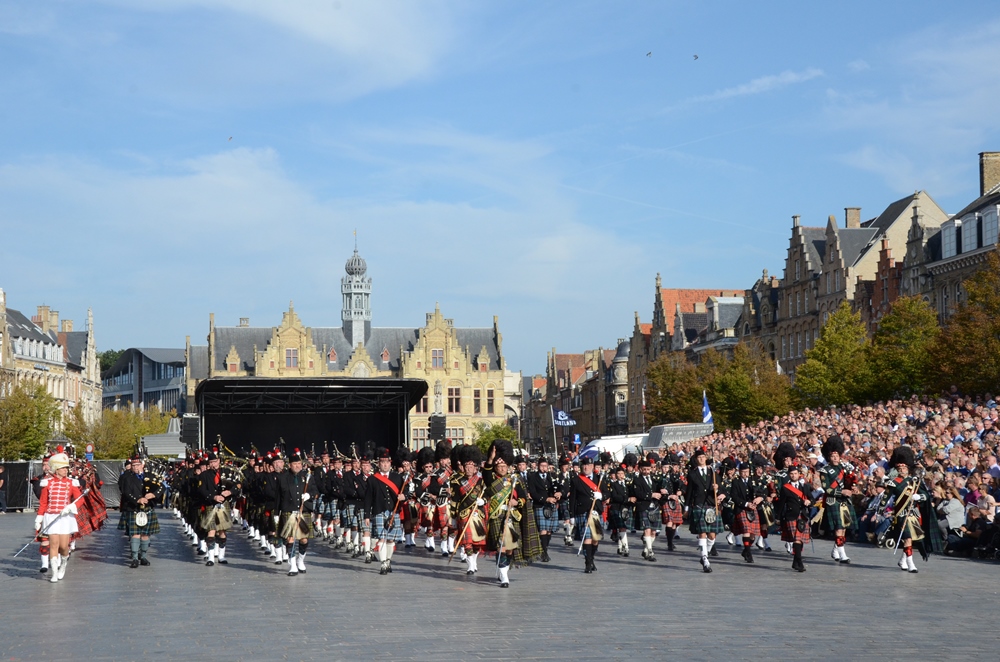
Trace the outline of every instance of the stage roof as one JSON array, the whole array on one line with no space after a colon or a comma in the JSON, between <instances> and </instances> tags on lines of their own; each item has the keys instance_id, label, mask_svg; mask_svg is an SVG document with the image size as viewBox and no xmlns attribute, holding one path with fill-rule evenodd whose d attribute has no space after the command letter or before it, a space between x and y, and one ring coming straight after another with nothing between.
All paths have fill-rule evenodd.
<instances>
[{"instance_id":1,"label":"stage roof","mask_svg":"<svg viewBox=\"0 0 1000 662\"><path fill-rule=\"evenodd\" d=\"M422 379L333 377L293 378L215 377L202 381L197 388L195 397L199 413L203 416L208 415L252 413L257 414L318 414L380 412L393 411L407 413L428 391L428 384Z\"/></svg>"}]
</instances>

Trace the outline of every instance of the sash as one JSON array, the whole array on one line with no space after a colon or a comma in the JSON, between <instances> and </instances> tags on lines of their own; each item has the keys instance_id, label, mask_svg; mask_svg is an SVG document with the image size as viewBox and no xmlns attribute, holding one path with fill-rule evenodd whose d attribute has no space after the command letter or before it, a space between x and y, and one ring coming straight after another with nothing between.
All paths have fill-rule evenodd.
<instances>
[{"instance_id":1,"label":"sash","mask_svg":"<svg viewBox=\"0 0 1000 662\"><path fill-rule=\"evenodd\" d=\"M579 473L578 477L594 492L600 492L599 487L591 480L584 475Z\"/></svg>"},{"instance_id":2,"label":"sash","mask_svg":"<svg viewBox=\"0 0 1000 662\"><path fill-rule=\"evenodd\" d=\"M784 488L788 490L802 500L805 501L806 499L802 491L801 491L795 487L790 483L785 483Z\"/></svg>"},{"instance_id":3,"label":"sash","mask_svg":"<svg viewBox=\"0 0 1000 662\"><path fill-rule=\"evenodd\" d=\"M379 481L386 485L391 489L395 496L398 496L400 492L400 488L395 485L388 477L383 475L380 473L376 473L375 476Z\"/></svg>"},{"instance_id":4,"label":"sash","mask_svg":"<svg viewBox=\"0 0 1000 662\"><path fill-rule=\"evenodd\" d=\"M832 481L829 487L834 490L838 488L840 484L840 480L844 477L844 473L845 473L843 469L841 469L838 474L836 478Z\"/></svg>"}]
</instances>

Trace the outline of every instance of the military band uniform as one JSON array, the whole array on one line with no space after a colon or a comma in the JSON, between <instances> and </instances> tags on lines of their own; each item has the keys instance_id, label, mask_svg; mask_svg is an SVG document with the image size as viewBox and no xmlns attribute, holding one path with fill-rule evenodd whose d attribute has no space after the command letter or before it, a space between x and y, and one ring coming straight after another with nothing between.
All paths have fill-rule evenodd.
<instances>
[{"instance_id":1,"label":"military band uniform","mask_svg":"<svg viewBox=\"0 0 1000 662\"><path fill-rule=\"evenodd\" d=\"M534 513L542 549L541 562L549 562L548 549L552 534L559 526L559 503L561 495L555 488L555 482L550 471L540 471L528 473L527 488L534 506ZM548 463L544 462L546 469Z\"/></svg>"},{"instance_id":2,"label":"military band uniform","mask_svg":"<svg viewBox=\"0 0 1000 662\"><path fill-rule=\"evenodd\" d=\"M630 485L625 479L625 468L619 468L606 484L605 490L607 494L608 512L608 524L611 540L618 543L617 553L625 557L629 557L628 532L632 518L632 508L629 500Z\"/></svg>"},{"instance_id":3,"label":"military band uniform","mask_svg":"<svg viewBox=\"0 0 1000 662\"><path fill-rule=\"evenodd\" d=\"M290 565L288 574L292 576L306 571L304 561L308 547L308 542L312 535L312 512L318 492L315 481L310 480L311 474L305 469L295 472L290 468L278 475L279 504L280 516L279 526L280 538L284 543L287 556ZM295 455L291 455L289 465L296 463Z\"/></svg>"},{"instance_id":4,"label":"military band uniform","mask_svg":"<svg viewBox=\"0 0 1000 662\"><path fill-rule=\"evenodd\" d=\"M391 572L391 561L396 543L404 541L404 532L399 511L405 507L404 477L395 471L384 472L380 471L370 475L367 480L365 503L365 513L370 519L371 531L378 541L376 545L376 552L381 563L380 574L385 575ZM404 502L400 503L399 498L402 494Z\"/></svg>"},{"instance_id":5,"label":"military band uniform","mask_svg":"<svg viewBox=\"0 0 1000 662\"><path fill-rule=\"evenodd\" d=\"M602 477L595 473L588 473L588 468L593 468L593 461L585 456L581 461L581 473L571 475L569 491L569 510L575 526L581 538L585 561L585 573L596 572L595 558L599 542L603 536L603 529L599 514L603 511Z\"/></svg>"},{"instance_id":6,"label":"military band uniform","mask_svg":"<svg viewBox=\"0 0 1000 662\"><path fill-rule=\"evenodd\" d=\"M119 478L118 484L120 495L120 503L121 517L118 528L124 531L130 542L131 558L129 567L149 566L148 551L150 544L150 536L160 533L160 527L157 516L152 504L162 493L162 487L158 491L150 479L141 472L143 465L141 458L133 458L131 464L133 468L124 472ZM140 468L138 473L134 468ZM153 494L152 499L147 496Z\"/></svg>"},{"instance_id":7,"label":"military band uniform","mask_svg":"<svg viewBox=\"0 0 1000 662\"><path fill-rule=\"evenodd\" d=\"M734 513L733 533L742 537L742 556L747 563L754 563L751 547L761 531L757 499L763 499L762 495L757 495L754 483L750 477L750 468L748 464L742 464L739 470L739 475L733 479L730 488L730 495L733 505Z\"/></svg>"},{"instance_id":8,"label":"military band uniform","mask_svg":"<svg viewBox=\"0 0 1000 662\"><path fill-rule=\"evenodd\" d=\"M811 531L808 506L811 502L808 496L808 487L799 476L798 468L794 467L789 473L788 480L783 483L777 504L777 513L780 524L782 540L792 545L793 559L792 568L800 572L806 572L802 559L802 552L805 544L811 541Z\"/></svg>"},{"instance_id":9,"label":"military band uniform","mask_svg":"<svg viewBox=\"0 0 1000 662\"><path fill-rule=\"evenodd\" d=\"M653 543L661 525L662 514L661 509L661 494L659 482L651 473L652 468L649 460L644 460L639 463L640 473L632 480L630 492L630 500L634 505L637 521L637 529L642 530L644 547L642 557L651 562L655 562L655 555L653 549Z\"/></svg>"},{"instance_id":10,"label":"military band uniform","mask_svg":"<svg viewBox=\"0 0 1000 662\"><path fill-rule=\"evenodd\" d=\"M688 472L686 501L690 508L690 531L697 535L701 562L704 572L708 573L712 572L708 556L712 553L715 542L715 536L723 531L723 524L718 514L716 494L721 498L725 497L716 484L713 469L706 464L702 467L697 464L700 457L707 457L703 449L699 449L693 455L692 459L694 463Z\"/></svg>"}]
</instances>

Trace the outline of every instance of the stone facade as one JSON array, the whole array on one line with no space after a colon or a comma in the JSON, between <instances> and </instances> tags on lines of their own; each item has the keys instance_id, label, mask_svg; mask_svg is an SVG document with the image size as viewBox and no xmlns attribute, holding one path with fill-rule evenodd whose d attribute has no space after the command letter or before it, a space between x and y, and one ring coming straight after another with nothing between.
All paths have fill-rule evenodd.
<instances>
[{"instance_id":1,"label":"stone facade","mask_svg":"<svg viewBox=\"0 0 1000 662\"><path fill-rule=\"evenodd\" d=\"M0 398L15 386L24 383L40 384L58 401L63 421L79 406L87 423L94 423L100 416L102 391L93 325L92 312L88 310L86 331L75 331L72 320L59 320L59 313L48 306L38 306L37 311L30 319L17 310L6 307L6 295L0 289Z\"/></svg>"},{"instance_id":2,"label":"stone facade","mask_svg":"<svg viewBox=\"0 0 1000 662\"><path fill-rule=\"evenodd\" d=\"M343 304L340 327L305 327L291 302L278 327L252 327L245 317L237 327L216 326L214 313L209 316L208 346L188 346L186 362L188 409L194 411L194 393L201 380L211 377L240 377L301 378L335 376L360 378L391 377L424 379L428 385L428 394L410 413L409 445L413 448L431 445L429 418L434 413L446 416L446 436L456 443L471 441L474 424L510 423L517 426L521 416L521 374L507 371L497 317L490 328L459 328L437 308L427 315L423 328L380 328L371 326L371 278L367 276L367 266L356 250L345 266L346 275L342 280Z\"/></svg>"}]
</instances>

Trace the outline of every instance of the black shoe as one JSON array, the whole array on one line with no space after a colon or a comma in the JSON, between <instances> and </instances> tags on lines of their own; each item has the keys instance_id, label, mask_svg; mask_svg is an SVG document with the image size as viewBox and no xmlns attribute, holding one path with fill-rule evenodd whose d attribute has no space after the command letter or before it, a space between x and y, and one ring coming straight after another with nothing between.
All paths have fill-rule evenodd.
<instances>
[{"instance_id":1,"label":"black shoe","mask_svg":"<svg viewBox=\"0 0 1000 662\"><path fill-rule=\"evenodd\" d=\"M225 559L221 559L217 562L220 564L224 565L228 565L228 561ZM144 564L144 565L148 565L148 563Z\"/></svg>"},{"instance_id":2,"label":"black shoe","mask_svg":"<svg viewBox=\"0 0 1000 662\"><path fill-rule=\"evenodd\" d=\"M641 554L643 559L648 559L649 554L648 550L644 548L644 549Z\"/></svg>"},{"instance_id":3,"label":"black shoe","mask_svg":"<svg viewBox=\"0 0 1000 662\"><path fill-rule=\"evenodd\" d=\"M628 555L630 554L628 550L625 550L622 555L626 558L630 556Z\"/></svg>"},{"instance_id":4,"label":"black shoe","mask_svg":"<svg viewBox=\"0 0 1000 662\"><path fill-rule=\"evenodd\" d=\"M383 564L379 571L380 576L381 575L387 575L388 571L387 567Z\"/></svg>"},{"instance_id":5,"label":"black shoe","mask_svg":"<svg viewBox=\"0 0 1000 662\"><path fill-rule=\"evenodd\" d=\"M468 569L466 574L470 576L474 575L475 573L474 571L470 569L469 571Z\"/></svg>"},{"instance_id":6,"label":"black shoe","mask_svg":"<svg viewBox=\"0 0 1000 662\"><path fill-rule=\"evenodd\" d=\"M391 561L387 561L387 568L389 573L392 573L393 571L391 564Z\"/></svg>"},{"instance_id":7,"label":"black shoe","mask_svg":"<svg viewBox=\"0 0 1000 662\"><path fill-rule=\"evenodd\" d=\"M44 574L48 572L48 568L46 567L43 567L39 568L39 573L40 573Z\"/></svg>"},{"instance_id":8,"label":"black shoe","mask_svg":"<svg viewBox=\"0 0 1000 662\"><path fill-rule=\"evenodd\" d=\"M543 553L541 557L541 561L544 562L550 562L551 559L547 553L543 551Z\"/></svg>"},{"instance_id":9,"label":"black shoe","mask_svg":"<svg viewBox=\"0 0 1000 662\"><path fill-rule=\"evenodd\" d=\"M593 573L592 572L591 566L587 565L584 572L587 574Z\"/></svg>"},{"instance_id":10,"label":"black shoe","mask_svg":"<svg viewBox=\"0 0 1000 662\"><path fill-rule=\"evenodd\" d=\"M748 563L755 563L753 558L752 553L749 548L745 548L742 554L744 560Z\"/></svg>"},{"instance_id":11,"label":"black shoe","mask_svg":"<svg viewBox=\"0 0 1000 662\"><path fill-rule=\"evenodd\" d=\"M204 564L209 567L210 567L215 565L213 561L210 559Z\"/></svg>"},{"instance_id":12,"label":"black shoe","mask_svg":"<svg viewBox=\"0 0 1000 662\"><path fill-rule=\"evenodd\" d=\"M282 560L278 560L273 563L276 565L281 565L285 562Z\"/></svg>"},{"instance_id":13,"label":"black shoe","mask_svg":"<svg viewBox=\"0 0 1000 662\"><path fill-rule=\"evenodd\" d=\"M298 575L298 573L297 571L293 572L294 571L289 571L287 574L287 576L293 577Z\"/></svg>"},{"instance_id":14,"label":"black shoe","mask_svg":"<svg viewBox=\"0 0 1000 662\"><path fill-rule=\"evenodd\" d=\"M365 563L370 565L371 561L372 563L373 557L372 553L369 552L365 554Z\"/></svg>"},{"instance_id":15,"label":"black shoe","mask_svg":"<svg viewBox=\"0 0 1000 662\"><path fill-rule=\"evenodd\" d=\"M674 543L671 541L669 542L668 543L668 551L671 552L675 551Z\"/></svg>"},{"instance_id":16,"label":"black shoe","mask_svg":"<svg viewBox=\"0 0 1000 662\"><path fill-rule=\"evenodd\" d=\"M139 560L139 564L142 566L147 566L147 567L151 565L150 561L145 557L141 557Z\"/></svg>"},{"instance_id":17,"label":"black shoe","mask_svg":"<svg viewBox=\"0 0 1000 662\"><path fill-rule=\"evenodd\" d=\"M134 569L139 567L139 560L136 558L134 558L130 560L129 567Z\"/></svg>"},{"instance_id":18,"label":"black shoe","mask_svg":"<svg viewBox=\"0 0 1000 662\"><path fill-rule=\"evenodd\" d=\"M851 563L850 559L845 557L845 558L840 559L840 563L846 565Z\"/></svg>"},{"instance_id":19,"label":"black shoe","mask_svg":"<svg viewBox=\"0 0 1000 662\"><path fill-rule=\"evenodd\" d=\"M650 562L656 562L656 558L654 554L650 554L647 556L647 560Z\"/></svg>"},{"instance_id":20,"label":"black shoe","mask_svg":"<svg viewBox=\"0 0 1000 662\"><path fill-rule=\"evenodd\" d=\"M502 582L500 585L501 588L509 588L509 583L507 582Z\"/></svg>"},{"instance_id":21,"label":"black shoe","mask_svg":"<svg viewBox=\"0 0 1000 662\"><path fill-rule=\"evenodd\" d=\"M712 568L711 566L707 564L703 564L703 572L706 573L710 573L712 572Z\"/></svg>"},{"instance_id":22,"label":"black shoe","mask_svg":"<svg viewBox=\"0 0 1000 662\"><path fill-rule=\"evenodd\" d=\"M709 556L713 557L717 557L719 556L719 552L717 550L714 545L710 548Z\"/></svg>"}]
</instances>

